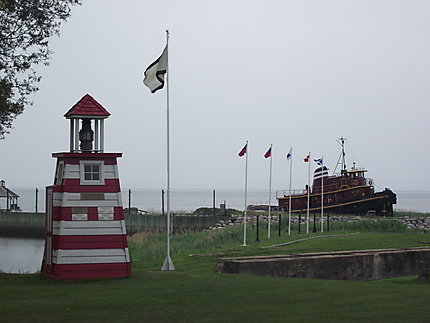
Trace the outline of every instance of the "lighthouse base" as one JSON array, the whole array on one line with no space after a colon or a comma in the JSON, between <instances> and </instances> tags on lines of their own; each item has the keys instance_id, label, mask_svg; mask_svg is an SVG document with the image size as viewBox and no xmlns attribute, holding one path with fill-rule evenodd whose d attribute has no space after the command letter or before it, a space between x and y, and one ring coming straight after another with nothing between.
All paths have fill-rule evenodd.
<instances>
[{"instance_id":1,"label":"lighthouse base","mask_svg":"<svg viewBox=\"0 0 430 323\"><path fill-rule=\"evenodd\" d=\"M42 266L42 275L50 279L57 280L77 280L84 279L107 278L115 278L131 276L130 264L117 264L113 263L109 264L84 264L50 265L43 263Z\"/></svg>"}]
</instances>

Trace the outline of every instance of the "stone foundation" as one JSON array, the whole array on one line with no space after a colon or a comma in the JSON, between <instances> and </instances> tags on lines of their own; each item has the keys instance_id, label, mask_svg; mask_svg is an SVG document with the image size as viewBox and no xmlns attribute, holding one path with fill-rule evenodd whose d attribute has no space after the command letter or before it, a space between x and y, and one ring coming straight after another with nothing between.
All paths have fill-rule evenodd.
<instances>
[{"instance_id":1,"label":"stone foundation","mask_svg":"<svg viewBox=\"0 0 430 323\"><path fill-rule=\"evenodd\" d=\"M219 272L224 273L250 274L259 275L277 276L301 278L321 279L344 280L353 280L357 281L366 280L372 280L396 277L420 275L424 269L424 265L430 263L430 248L426 247L419 248L387 249L334 252L256 257L224 258L218 259Z\"/></svg>"}]
</instances>

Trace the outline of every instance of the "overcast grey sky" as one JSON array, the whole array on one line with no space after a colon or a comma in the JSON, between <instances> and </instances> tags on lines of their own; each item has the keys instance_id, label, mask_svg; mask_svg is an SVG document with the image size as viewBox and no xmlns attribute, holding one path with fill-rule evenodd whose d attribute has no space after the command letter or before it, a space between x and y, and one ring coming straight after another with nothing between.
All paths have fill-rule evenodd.
<instances>
[{"instance_id":1,"label":"overcast grey sky","mask_svg":"<svg viewBox=\"0 0 430 323\"><path fill-rule=\"evenodd\" d=\"M335 140L341 136L348 138L346 149L348 166L365 167L378 188L389 187L394 190L428 190L429 174L425 165L430 158L428 132L430 92L430 0L372 0L348 1L344 0L184 1L131 1L83 0L83 6L73 8L72 17L62 26L61 37L52 37L51 46L55 53L50 66L37 68L43 77L39 92L32 96L34 103L14 123L15 128L0 145L1 178L11 187L42 187L53 184L55 161L50 154L69 150L69 122L62 116L88 92L112 114L105 124L105 151L123 153L119 167L122 188L164 188L166 184L166 89L151 94L142 82L144 69L160 55L165 44L165 30L170 29L170 57L171 188L241 189L244 185L245 159L237 155L248 139L249 143L249 188L266 189L269 184L269 161L262 156L273 143L273 189L288 189L289 170L285 155L293 147L293 188L301 188L306 184L308 171L303 159L310 151L312 159L324 156L325 164L333 171L341 148Z\"/></svg>"}]
</instances>

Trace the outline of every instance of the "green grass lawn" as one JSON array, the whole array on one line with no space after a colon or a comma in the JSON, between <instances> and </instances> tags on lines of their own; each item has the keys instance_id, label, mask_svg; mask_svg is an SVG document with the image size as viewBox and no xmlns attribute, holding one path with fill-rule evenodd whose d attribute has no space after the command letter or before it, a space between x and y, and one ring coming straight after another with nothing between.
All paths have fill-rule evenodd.
<instances>
[{"instance_id":1,"label":"green grass lawn","mask_svg":"<svg viewBox=\"0 0 430 323\"><path fill-rule=\"evenodd\" d=\"M130 278L84 281L51 281L38 274L0 274L0 322L7 322L182 322L430 322L430 284L419 281L416 276L363 282L301 279L277 277L228 274L217 274L216 262L219 257L300 253L326 251L411 247L418 247L430 242L430 234L416 233L364 233L340 237L327 237L304 241L286 246L263 249L259 247L315 236L315 234L272 235L271 240L267 239L267 232L261 232L260 243L255 242L255 231L250 228L247 247L240 246L243 241L240 228L236 227L221 232L188 234L172 237L172 259L177 271L165 272L160 271L165 255L164 235L142 235L129 239L133 274ZM324 233L329 235L348 233L344 231ZM205 246L205 240L212 243Z\"/></svg>"}]
</instances>

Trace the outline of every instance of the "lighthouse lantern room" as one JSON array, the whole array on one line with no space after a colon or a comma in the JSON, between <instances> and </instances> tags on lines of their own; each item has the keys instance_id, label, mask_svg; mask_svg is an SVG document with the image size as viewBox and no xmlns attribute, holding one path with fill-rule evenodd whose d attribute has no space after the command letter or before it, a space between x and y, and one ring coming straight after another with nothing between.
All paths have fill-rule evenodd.
<instances>
[{"instance_id":1,"label":"lighthouse lantern room","mask_svg":"<svg viewBox=\"0 0 430 323\"><path fill-rule=\"evenodd\" d=\"M46 188L46 208L45 247L41 273L48 278L61 280L122 277L131 275L131 271L120 185L117 163L117 158L122 157L122 153L104 153L104 120L110 116L109 112L92 97L87 94L64 115L70 121L70 152L53 153L53 157L57 159L54 184Z\"/></svg>"}]
</instances>

